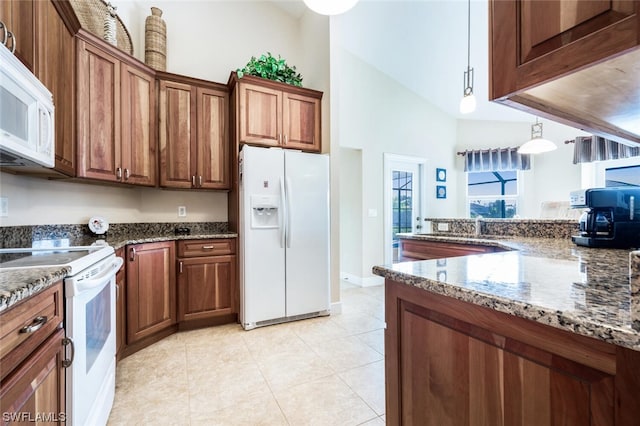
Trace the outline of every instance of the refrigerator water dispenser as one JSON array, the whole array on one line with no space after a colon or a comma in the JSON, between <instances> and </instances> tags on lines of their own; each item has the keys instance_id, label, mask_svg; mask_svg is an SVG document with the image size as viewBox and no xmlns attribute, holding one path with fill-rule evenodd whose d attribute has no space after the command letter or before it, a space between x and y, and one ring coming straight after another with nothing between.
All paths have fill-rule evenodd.
<instances>
[{"instance_id":1,"label":"refrigerator water dispenser","mask_svg":"<svg viewBox=\"0 0 640 426\"><path fill-rule=\"evenodd\" d=\"M250 196L251 204L251 228L279 228L279 220L278 216L279 212L279 200L277 196L255 195Z\"/></svg>"}]
</instances>

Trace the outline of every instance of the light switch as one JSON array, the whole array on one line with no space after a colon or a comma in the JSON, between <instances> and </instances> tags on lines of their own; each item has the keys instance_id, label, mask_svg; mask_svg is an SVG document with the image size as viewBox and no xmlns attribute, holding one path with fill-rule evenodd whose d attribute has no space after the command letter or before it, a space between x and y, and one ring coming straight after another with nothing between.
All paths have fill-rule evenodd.
<instances>
[{"instance_id":1,"label":"light switch","mask_svg":"<svg viewBox=\"0 0 640 426\"><path fill-rule=\"evenodd\" d=\"M374 218L372 217L377 217L378 215L377 209L373 208L369 208L368 211L368 217Z\"/></svg>"},{"instance_id":2,"label":"light switch","mask_svg":"<svg viewBox=\"0 0 640 426\"><path fill-rule=\"evenodd\" d=\"M186 210L186 206L178 206L178 217L186 217L187 215Z\"/></svg>"}]
</instances>

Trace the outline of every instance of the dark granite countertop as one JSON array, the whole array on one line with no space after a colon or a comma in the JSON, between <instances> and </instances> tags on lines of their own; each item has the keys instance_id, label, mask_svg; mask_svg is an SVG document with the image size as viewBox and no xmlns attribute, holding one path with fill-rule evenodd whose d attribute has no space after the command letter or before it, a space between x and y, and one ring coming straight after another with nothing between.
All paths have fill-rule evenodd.
<instances>
[{"instance_id":1,"label":"dark granite countertop","mask_svg":"<svg viewBox=\"0 0 640 426\"><path fill-rule=\"evenodd\" d=\"M52 285L66 276L68 272L68 268L53 267L55 268L32 268L4 270L0 269L0 312ZM200 232L187 235L176 235L170 232L164 232L156 233L145 230L140 231L132 230L126 233L113 234L100 238L93 236L80 235L66 238L68 245L73 246L88 246L101 239L116 249L123 247L129 244L135 244L176 240L236 238L238 234L231 232Z\"/></svg>"},{"instance_id":2,"label":"dark granite countertop","mask_svg":"<svg viewBox=\"0 0 640 426\"><path fill-rule=\"evenodd\" d=\"M465 235L461 236L424 234L403 234L400 238L434 241L500 246L511 251L403 263L373 267L374 274L432 292L475 304L636 350L640 350L640 333L634 324L638 325L640 274L640 252L625 250L578 247L566 238L526 238Z\"/></svg>"}]
</instances>

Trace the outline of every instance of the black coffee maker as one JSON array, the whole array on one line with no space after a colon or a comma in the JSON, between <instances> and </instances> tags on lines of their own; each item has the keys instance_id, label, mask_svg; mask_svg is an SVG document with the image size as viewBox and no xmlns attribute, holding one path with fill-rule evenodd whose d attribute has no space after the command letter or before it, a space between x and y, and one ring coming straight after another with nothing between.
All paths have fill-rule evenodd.
<instances>
[{"instance_id":1,"label":"black coffee maker","mask_svg":"<svg viewBox=\"0 0 640 426\"><path fill-rule=\"evenodd\" d=\"M571 192L570 205L575 208L589 208L582 215L579 221L580 235L572 236L572 240L576 245L591 247L624 248L640 248L640 187L610 187L606 188L595 188Z\"/></svg>"}]
</instances>

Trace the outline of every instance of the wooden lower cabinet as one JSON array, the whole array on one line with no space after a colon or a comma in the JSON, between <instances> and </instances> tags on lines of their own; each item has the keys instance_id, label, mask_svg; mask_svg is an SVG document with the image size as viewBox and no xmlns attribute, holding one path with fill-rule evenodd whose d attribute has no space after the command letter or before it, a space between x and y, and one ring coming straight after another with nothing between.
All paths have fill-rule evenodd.
<instances>
[{"instance_id":1,"label":"wooden lower cabinet","mask_svg":"<svg viewBox=\"0 0 640 426\"><path fill-rule=\"evenodd\" d=\"M63 289L62 282L58 282L27 299L17 303L0 314L0 404L1 424L23 424L37 422L37 424L65 424L65 374L63 363L65 357L64 334Z\"/></svg>"},{"instance_id":2,"label":"wooden lower cabinet","mask_svg":"<svg viewBox=\"0 0 640 426\"><path fill-rule=\"evenodd\" d=\"M640 376L637 372L640 353L464 302L437 295L397 282L386 280L385 372L386 378L386 416L388 425L617 425L635 425L640 417L640 404L635 400L640 391Z\"/></svg>"},{"instance_id":3,"label":"wooden lower cabinet","mask_svg":"<svg viewBox=\"0 0 640 426\"><path fill-rule=\"evenodd\" d=\"M175 245L174 241L127 245L126 260L127 344L131 344L137 341L151 336L169 328L176 324L176 286L175 263Z\"/></svg>"},{"instance_id":4,"label":"wooden lower cabinet","mask_svg":"<svg viewBox=\"0 0 640 426\"><path fill-rule=\"evenodd\" d=\"M66 419L65 408L65 372L62 364L64 357L64 347L62 343L64 336L64 330L60 328L57 332L50 336L23 364L4 380L0 386L0 412L2 412L2 424L34 423L41 424L65 424Z\"/></svg>"},{"instance_id":5,"label":"wooden lower cabinet","mask_svg":"<svg viewBox=\"0 0 640 426\"><path fill-rule=\"evenodd\" d=\"M400 239L399 261L425 260L432 259L445 258L469 255L505 251L505 249L495 246L464 244L445 242L406 239Z\"/></svg>"},{"instance_id":6,"label":"wooden lower cabinet","mask_svg":"<svg viewBox=\"0 0 640 426\"><path fill-rule=\"evenodd\" d=\"M126 345L127 330L126 323L126 309L127 305L126 300L126 263L123 264L116 275L116 358L118 359L121 355L122 351ZM116 250L115 255L124 259L124 248L120 248Z\"/></svg>"},{"instance_id":7,"label":"wooden lower cabinet","mask_svg":"<svg viewBox=\"0 0 640 426\"><path fill-rule=\"evenodd\" d=\"M235 240L204 240L182 241L178 242L178 320L181 322L206 319L230 315L236 313L235 304L236 270Z\"/></svg>"}]
</instances>

